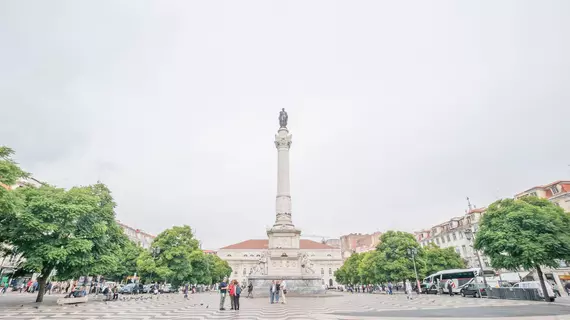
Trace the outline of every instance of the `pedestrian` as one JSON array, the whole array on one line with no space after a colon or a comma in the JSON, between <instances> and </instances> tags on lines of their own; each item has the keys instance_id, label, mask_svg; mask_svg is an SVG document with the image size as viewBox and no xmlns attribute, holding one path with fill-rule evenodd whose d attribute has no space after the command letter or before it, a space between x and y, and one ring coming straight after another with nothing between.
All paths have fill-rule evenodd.
<instances>
[{"instance_id":1,"label":"pedestrian","mask_svg":"<svg viewBox=\"0 0 570 320\"><path fill-rule=\"evenodd\" d=\"M411 282L410 284L409 280L405 280L405 293L406 291L407 299L409 300L413 299L412 296L412 291Z\"/></svg>"},{"instance_id":2,"label":"pedestrian","mask_svg":"<svg viewBox=\"0 0 570 320\"><path fill-rule=\"evenodd\" d=\"M53 284L50 282L49 282L46 287L46 291L50 296L51 294L51 292Z\"/></svg>"},{"instance_id":3,"label":"pedestrian","mask_svg":"<svg viewBox=\"0 0 570 320\"><path fill-rule=\"evenodd\" d=\"M242 288L239 284L237 280L234 280L234 297L233 295L234 303L234 310L238 310L240 309L239 300L242 290Z\"/></svg>"},{"instance_id":4,"label":"pedestrian","mask_svg":"<svg viewBox=\"0 0 570 320\"><path fill-rule=\"evenodd\" d=\"M218 288L220 292L220 304L219 309L221 310L225 310L224 305L226 295L228 287L227 286L227 282L226 284L227 279L225 276L223 280L219 285Z\"/></svg>"},{"instance_id":5,"label":"pedestrian","mask_svg":"<svg viewBox=\"0 0 570 320\"><path fill-rule=\"evenodd\" d=\"M447 284L447 288L449 292L449 295L452 296L453 296L453 281L450 279L448 279Z\"/></svg>"},{"instance_id":6,"label":"pedestrian","mask_svg":"<svg viewBox=\"0 0 570 320\"><path fill-rule=\"evenodd\" d=\"M253 285L251 281L250 280L248 287L248 293L247 298L253 298Z\"/></svg>"},{"instance_id":7,"label":"pedestrian","mask_svg":"<svg viewBox=\"0 0 570 320\"><path fill-rule=\"evenodd\" d=\"M388 284L388 294L391 295L392 295L393 291L393 285L390 281Z\"/></svg>"},{"instance_id":8,"label":"pedestrian","mask_svg":"<svg viewBox=\"0 0 570 320\"><path fill-rule=\"evenodd\" d=\"M188 283L186 283L183 291L184 293L184 298L187 299L188 299L188 295L189 287Z\"/></svg>"},{"instance_id":9,"label":"pedestrian","mask_svg":"<svg viewBox=\"0 0 570 320\"><path fill-rule=\"evenodd\" d=\"M279 303L280 293L280 282L278 281L276 281L275 288L275 303Z\"/></svg>"},{"instance_id":10,"label":"pedestrian","mask_svg":"<svg viewBox=\"0 0 570 320\"><path fill-rule=\"evenodd\" d=\"M270 303L273 304L275 299L276 284L274 279L269 289L270 291Z\"/></svg>"},{"instance_id":11,"label":"pedestrian","mask_svg":"<svg viewBox=\"0 0 570 320\"><path fill-rule=\"evenodd\" d=\"M231 309L229 310L235 310L234 300L235 292L235 282L236 280L234 279L229 282L228 289L230 297Z\"/></svg>"},{"instance_id":12,"label":"pedestrian","mask_svg":"<svg viewBox=\"0 0 570 320\"><path fill-rule=\"evenodd\" d=\"M282 292L282 304L286 304L287 302L286 298L287 290L287 285L285 280L282 280L280 284L280 288Z\"/></svg>"},{"instance_id":13,"label":"pedestrian","mask_svg":"<svg viewBox=\"0 0 570 320\"><path fill-rule=\"evenodd\" d=\"M570 281L566 281L565 285L564 287L568 295L570 296Z\"/></svg>"}]
</instances>

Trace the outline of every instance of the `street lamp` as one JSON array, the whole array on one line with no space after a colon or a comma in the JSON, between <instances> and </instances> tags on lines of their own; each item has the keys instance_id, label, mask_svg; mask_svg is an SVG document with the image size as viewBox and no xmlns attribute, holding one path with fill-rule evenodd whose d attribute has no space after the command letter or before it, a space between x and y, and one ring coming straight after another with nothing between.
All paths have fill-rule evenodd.
<instances>
[{"instance_id":1,"label":"street lamp","mask_svg":"<svg viewBox=\"0 0 570 320\"><path fill-rule=\"evenodd\" d=\"M154 260L159 255L161 250L160 247L153 247L151 250L151 254ZM154 275L154 271L152 272L151 273L151 277L155 276Z\"/></svg>"},{"instance_id":2,"label":"street lamp","mask_svg":"<svg viewBox=\"0 0 570 320\"><path fill-rule=\"evenodd\" d=\"M411 256L413 261L414 269L416 280L416 288L419 294L420 290L420 285L417 272L415 260L415 256L417 255L417 248L409 248L407 249L408 255L410 255Z\"/></svg>"},{"instance_id":3,"label":"street lamp","mask_svg":"<svg viewBox=\"0 0 570 320\"><path fill-rule=\"evenodd\" d=\"M465 237L471 243L470 245L473 249L475 251L476 257L477 257L483 279L484 285L486 289L488 287L486 279L483 268L483 266L479 252L474 247L474 238L473 231L469 228L468 228L464 231ZM482 298L482 294L478 295Z\"/></svg>"}]
</instances>

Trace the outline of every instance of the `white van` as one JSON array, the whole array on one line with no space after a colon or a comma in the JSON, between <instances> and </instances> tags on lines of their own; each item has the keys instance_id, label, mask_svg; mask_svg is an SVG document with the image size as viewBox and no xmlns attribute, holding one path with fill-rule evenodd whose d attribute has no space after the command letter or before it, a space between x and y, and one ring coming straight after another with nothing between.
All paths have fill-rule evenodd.
<instances>
[{"instance_id":1,"label":"white van","mask_svg":"<svg viewBox=\"0 0 570 320\"><path fill-rule=\"evenodd\" d=\"M521 282L517 283L512 287L515 288L534 288L538 289L539 296L544 299L544 296L540 282L541 281L527 281L525 282ZM547 282L545 282L545 285L551 302L554 302L556 297L551 285Z\"/></svg>"}]
</instances>

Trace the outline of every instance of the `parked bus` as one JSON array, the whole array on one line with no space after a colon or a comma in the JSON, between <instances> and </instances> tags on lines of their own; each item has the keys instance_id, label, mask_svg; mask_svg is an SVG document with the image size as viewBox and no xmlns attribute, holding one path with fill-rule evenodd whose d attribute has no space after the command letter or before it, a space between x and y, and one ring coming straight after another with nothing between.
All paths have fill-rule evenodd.
<instances>
[{"instance_id":1,"label":"parked bus","mask_svg":"<svg viewBox=\"0 0 570 320\"><path fill-rule=\"evenodd\" d=\"M448 289L446 285L449 279L452 281L453 292L458 294L462 286L474 280L477 282L482 278L481 272L479 268L472 268L470 269L453 269L440 271L425 278L422 283L421 287L423 293L436 293L440 292L445 293L449 293ZM496 276L494 270L484 270L484 275L489 278L489 281L493 282Z\"/></svg>"}]
</instances>

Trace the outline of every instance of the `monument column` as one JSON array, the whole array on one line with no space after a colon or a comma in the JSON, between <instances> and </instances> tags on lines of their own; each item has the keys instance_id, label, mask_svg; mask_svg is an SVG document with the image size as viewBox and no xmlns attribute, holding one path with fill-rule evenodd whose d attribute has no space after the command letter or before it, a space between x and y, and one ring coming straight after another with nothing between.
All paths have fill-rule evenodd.
<instances>
[{"instance_id":1,"label":"monument column","mask_svg":"<svg viewBox=\"0 0 570 320\"><path fill-rule=\"evenodd\" d=\"M289 161L289 152L292 141L292 137L287 128L287 115L283 108L280 115L280 127L275 137L275 143L278 153L278 170L277 185L276 208L276 220L274 226L289 227L294 227L291 218L291 205L290 184Z\"/></svg>"}]
</instances>

